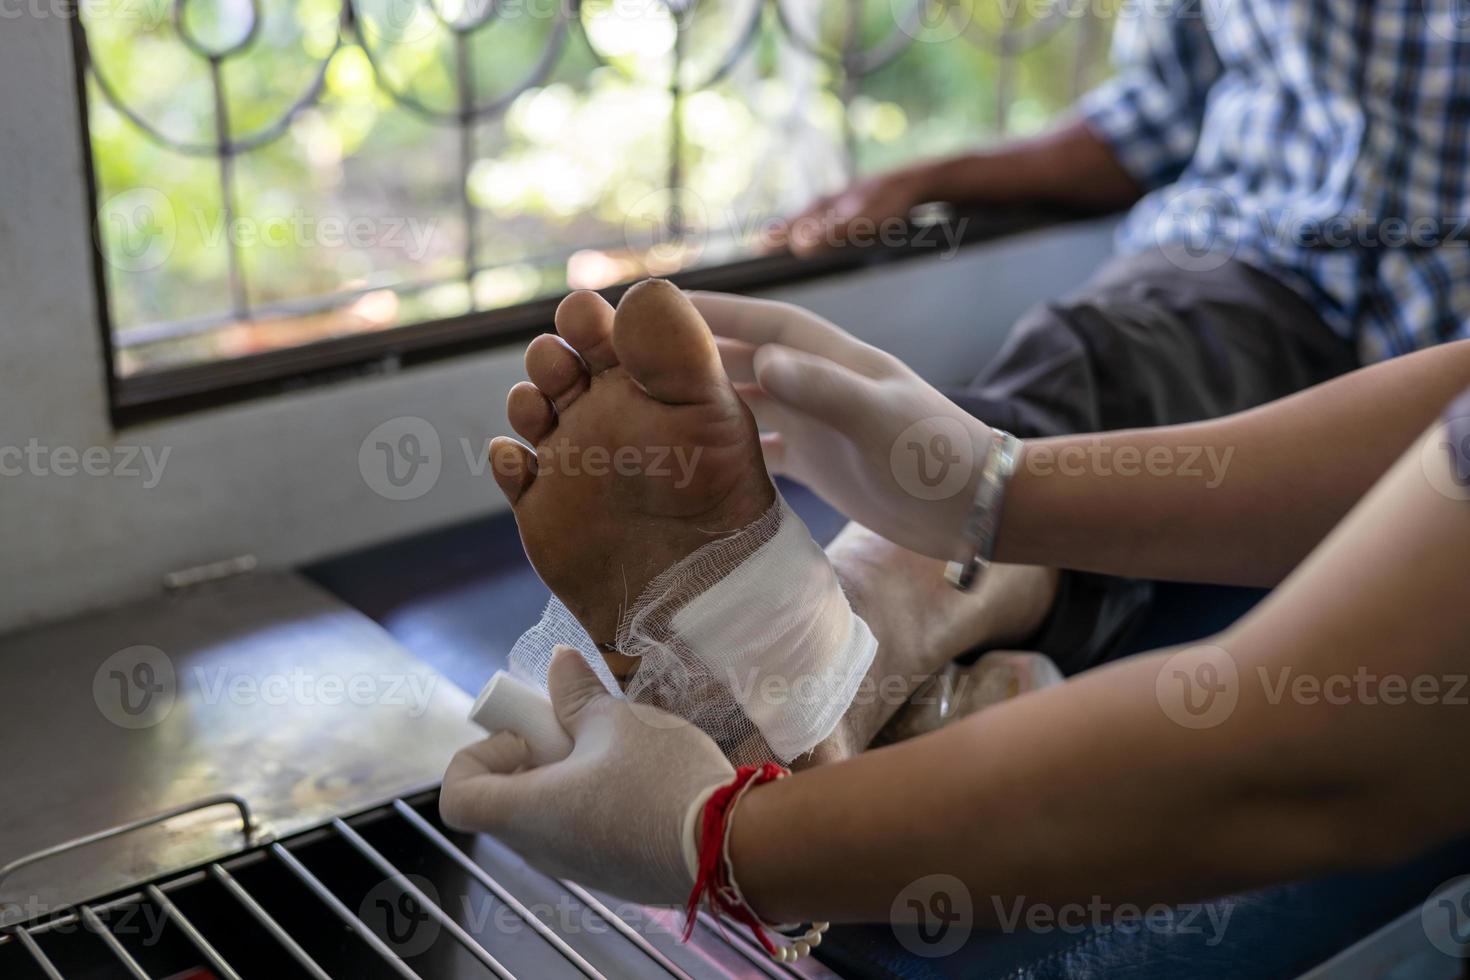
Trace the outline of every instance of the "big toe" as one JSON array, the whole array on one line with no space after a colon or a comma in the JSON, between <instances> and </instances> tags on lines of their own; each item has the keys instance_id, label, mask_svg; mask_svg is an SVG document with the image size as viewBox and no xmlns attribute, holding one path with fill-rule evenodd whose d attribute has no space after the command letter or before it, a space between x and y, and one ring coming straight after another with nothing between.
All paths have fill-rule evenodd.
<instances>
[{"instance_id":1,"label":"big toe","mask_svg":"<svg viewBox=\"0 0 1470 980\"><path fill-rule=\"evenodd\" d=\"M703 318L678 287L664 280L652 279L637 283L626 292L616 310L612 340L619 361L653 398L668 403L692 403L706 401L728 386L714 338Z\"/></svg>"}]
</instances>

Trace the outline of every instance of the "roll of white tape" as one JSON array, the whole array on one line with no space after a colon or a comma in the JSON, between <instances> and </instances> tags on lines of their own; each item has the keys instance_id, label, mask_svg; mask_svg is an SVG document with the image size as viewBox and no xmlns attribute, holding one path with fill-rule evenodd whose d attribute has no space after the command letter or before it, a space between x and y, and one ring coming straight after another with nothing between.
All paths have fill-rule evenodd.
<instances>
[{"instance_id":1,"label":"roll of white tape","mask_svg":"<svg viewBox=\"0 0 1470 980\"><path fill-rule=\"evenodd\" d=\"M573 742L561 726L549 699L545 694L503 671L497 671L475 701L470 719L491 733L507 730L520 735L528 745L532 766L541 766L565 759L572 752Z\"/></svg>"}]
</instances>

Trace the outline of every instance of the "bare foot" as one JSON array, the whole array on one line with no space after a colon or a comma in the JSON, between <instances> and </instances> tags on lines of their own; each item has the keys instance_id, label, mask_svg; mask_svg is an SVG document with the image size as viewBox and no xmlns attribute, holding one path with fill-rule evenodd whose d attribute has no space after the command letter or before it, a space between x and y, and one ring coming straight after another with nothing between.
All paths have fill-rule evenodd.
<instances>
[{"instance_id":1,"label":"bare foot","mask_svg":"<svg viewBox=\"0 0 1470 980\"><path fill-rule=\"evenodd\" d=\"M1057 571L1040 567L996 564L989 568L975 592L959 593L943 579L944 563L909 551L856 524L849 524L826 549L856 611L866 620L878 640L878 651L866 682L826 752L829 758L853 754L866 748L898 711L955 658L980 647L1008 647L1023 643L1041 627L1056 595Z\"/></svg>"},{"instance_id":2,"label":"bare foot","mask_svg":"<svg viewBox=\"0 0 1470 980\"><path fill-rule=\"evenodd\" d=\"M987 707L1065 681L1053 660L1039 653L997 650L985 654L974 664L966 666L951 662L921 687L875 736L869 745L879 746L909 739L937 730Z\"/></svg>"},{"instance_id":3,"label":"bare foot","mask_svg":"<svg viewBox=\"0 0 1470 980\"><path fill-rule=\"evenodd\" d=\"M755 421L727 380L710 330L679 289L663 280L649 280L631 287L615 310L595 292L577 292L564 299L554 316L558 335L536 337L524 357L529 381L514 386L507 401L510 425L536 452L505 436L491 441L490 453L496 480L512 505L525 549L539 575L589 632L620 681L630 678L638 662L611 650L623 608L638 597L652 578L706 543L747 526L773 505L776 493L764 467Z\"/></svg>"}]
</instances>

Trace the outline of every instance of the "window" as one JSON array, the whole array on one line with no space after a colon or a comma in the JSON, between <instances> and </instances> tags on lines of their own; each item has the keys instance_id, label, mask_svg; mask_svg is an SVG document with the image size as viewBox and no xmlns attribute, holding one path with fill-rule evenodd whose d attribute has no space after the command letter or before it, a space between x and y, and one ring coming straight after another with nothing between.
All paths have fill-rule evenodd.
<instances>
[{"instance_id":1,"label":"window","mask_svg":"<svg viewBox=\"0 0 1470 980\"><path fill-rule=\"evenodd\" d=\"M527 328L526 309L545 323L545 302L570 288L610 286L646 275L725 267L753 256L766 222L849 178L1009 132L1035 129L1098 76L1107 20L1069 0L279 0L88 0L78 27L115 398L140 403L168 389L160 379L187 377L189 391L220 383L212 368L230 364L233 376L280 375L306 364L347 363L321 352L381 352Z\"/></svg>"}]
</instances>

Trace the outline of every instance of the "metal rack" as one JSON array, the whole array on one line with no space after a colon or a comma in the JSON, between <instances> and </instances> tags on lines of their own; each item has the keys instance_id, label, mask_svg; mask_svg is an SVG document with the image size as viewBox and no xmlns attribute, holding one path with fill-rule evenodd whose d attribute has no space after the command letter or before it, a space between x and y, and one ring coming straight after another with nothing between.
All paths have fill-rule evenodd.
<instances>
[{"instance_id":1,"label":"metal rack","mask_svg":"<svg viewBox=\"0 0 1470 980\"><path fill-rule=\"evenodd\" d=\"M442 902L428 894L366 838L360 828L392 820L428 853L438 852L485 889L555 953L567 974L602 980L610 976L540 917L507 886L416 809L435 800L436 791L411 799L402 798L277 842L253 841L254 846L240 854L78 906L45 919L17 925L0 934L0 948L15 942L48 980L64 980L66 973L42 947L48 935L78 928L97 937L106 946L118 975L143 980L154 979L107 922L111 912L140 903L152 903L193 949L199 965L223 980L242 980L242 967L229 961L217 941L174 900L177 892L208 879L230 896L241 915L259 926L305 977L322 980L333 974L308 952L297 934L236 876L240 870L260 861L274 862L316 899L387 969L406 980L422 977L406 956L346 902L310 865L303 852L324 841L344 843L434 921L445 936L480 964L487 976L515 980L517 973L458 922ZM557 880L554 884L608 928L596 941L626 943L642 954L640 976L659 975L689 980L696 976L600 898L575 883ZM773 962L762 950L719 921L701 913L695 945L733 951L742 968L722 975L783 980L834 976L810 961L794 966ZM0 878L19 868L209 806L234 805L240 810L247 836L252 825L249 807L236 797L216 797L38 851L0 869Z\"/></svg>"}]
</instances>

